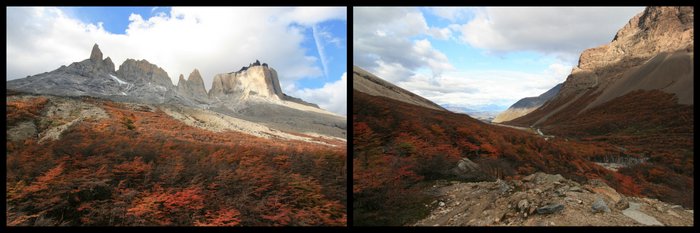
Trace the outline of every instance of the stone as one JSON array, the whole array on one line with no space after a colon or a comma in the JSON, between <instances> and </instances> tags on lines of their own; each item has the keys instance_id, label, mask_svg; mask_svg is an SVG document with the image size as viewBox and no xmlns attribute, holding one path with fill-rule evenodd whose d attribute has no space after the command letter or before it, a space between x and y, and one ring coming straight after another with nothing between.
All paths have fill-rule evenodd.
<instances>
[{"instance_id":1,"label":"stone","mask_svg":"<svg viewBox=\"0 0 700 233\"><path fill-rule=\"evenodd\" d=\"M621 195L614 189L606 185L601 185L599 186L590 188L591 192L592 192L601 196L611 201L611 203L616 203L622 199L622 195Z\"/></svg>"},{"instance_id":2,"label":"stone","mask_svg":"<svg viewBox=\"0 0 700 233\"><path fill-rule=\"evenodd\" d=\"M440 207L444 207L445 206L445 202L440 201L439 204Z\"/></svg>"},{"instance_id":3,"label":"stone","mask_svg":"<svg viewBox=\"0 0 700 233\"><path fill-rule=\"evenodd\" d=\"M504 182L503 183L502 181L498 183L498 191L500 194L504 194L505 193L512 188Z\"/></svg>"},{"instance_id":4,"label":"stone","mask_svg":"<svg viewBox=\"0 0 700 233\"><path fill-rule=\"evenodd\" d=\"M619 210L624 210L628 208L629 208L629 203L627 199L628 198L622 198L616 203L615 204L615 208Z\"/></svg>"},{"instance_id":5,"label":"stone","mask_svg":"<svg viewBox=\"0 0 700 233\"><path fill-rule=\"evenodd\" d=\"M518 210L522 212L528 209L529 205L528 201L526 200L528 199L524 199L520 201L519 201L517 205Z\"/></svg>"},{"instance_id":6,"label":"stone","mask_svg":"<svg viewBox=\"0 0 700 233\"><path fill-rule=\"evenodd\" d=\"M578 186L573 186L575 187L571 187L569 190L569 191L576 192L582 192L581 188Z\"/></svg>"},{"instance_id":7,"label":"stone","mask_svg":"<svg viewBox=\"0 0 700 233\"><path fill-rule=\"evenodd\" d=\"M560 211L564 209L564 204L554 203L553 204L549 204L539 208L537 208L537 213L540 214L552 214Z\"/></svg>"},{"instance_id":8,"label":"stone","mask_svg":"<svg viewBox=\"0 0 700 233\"><path fill-rule=\"evenodd\" d=\"M598 196L592 205L592 210L594 213L605 212L611 212L611 211L603 199L599 197Z\"/></svg>"}]
</instances>

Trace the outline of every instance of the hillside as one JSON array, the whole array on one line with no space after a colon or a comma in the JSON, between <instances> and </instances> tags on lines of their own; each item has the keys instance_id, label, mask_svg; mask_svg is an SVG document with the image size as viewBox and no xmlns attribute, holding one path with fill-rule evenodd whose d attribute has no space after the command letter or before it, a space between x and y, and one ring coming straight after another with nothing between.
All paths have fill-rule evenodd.
<instances>
[{"instance_id":1,"label":"hillside","mask_svg":"<svg viewBox=\"0 0 700 233\"><path fill-rule=\"evenodd\" d=\"M90 97L67 97L9 92L6 98L8 116L7 147L7 224L11 226L145 226L160 225L181 226L185 225L216 226L346 225L346 144L344 140L279 131L250 122L223 116L203 110L159 105L124 103Z\"/></svg>"},{"instance_id":2,"label":"hillside","mask_svg":"<svg viewBox=\"0 0 700 233\"><path fill-rule=\"evenodd\" d=\"M356 225L406 225L427 217L434 206L428 205L434 200L429 191L434 181L451 180L460 183L466 182L493 181L497 179L517 180L537 172L560 174L565 178L581 183L597 179L605 183L621 194L632 197L649 196L690 208L693 202L693 198L684 187L692 186L692 177L681 175L665 176L670 171L692 171L692 160L679 160L672 163L657 163L667 157L654 157L650 159L641 155L638 151L627 150L606 142L570 140L562 137L547 138L522 130L483 123L466 115L422 107L382 96L376 96L353 90L353 172L354 218ZM621 170L610 169L610 164L624 164ZM573 222L572 225L588 225L584 222ZM639 173L645 170L649 173Z\"/></svg>"},{"instance_id":3,"label":"hillside","mask_svg":"<svg viewBox=\"0 0 700 233\"><path fill-rule=\"evenodd\" d=\"M446 110L439 105L434 103L429 100L408 91L402 88L388 82L368 72L357 66L353 66L353 89L370 95L381 96L428 108L439 110Z\"/></svg>"},{"instance_id":4,"label":"hillside","mask_svg":"<svg viewBox=\"0 0 700 233\"><path fill-rule=\"evenodd\" d=\"M636 181L642 185L655 188L643 189L641 194L688 207L692 206L694 143L693 78L694 74L693 7L650 7L631 19L628 24L618 31L615 37L609 44L586 50L581 54L578 65L564 83L559 93L543 106L522 117L504 123L518 126L539 128L546 134L578 140L584 142L599 142L606 143L625 149L618 157L634 156L647 162L620 169L620 173L636 177ZM669 179L656 179L651 176L663 172Z\"/></svg>"}]
</instances>

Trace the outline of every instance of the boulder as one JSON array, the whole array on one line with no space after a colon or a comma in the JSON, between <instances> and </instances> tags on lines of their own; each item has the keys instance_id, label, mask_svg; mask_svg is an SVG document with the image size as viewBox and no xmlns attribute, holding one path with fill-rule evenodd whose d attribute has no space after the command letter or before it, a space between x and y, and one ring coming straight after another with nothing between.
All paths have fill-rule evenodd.
<instances>
[{"instance_id":1,"label":"boulder","mask_svg":"<svg viewBox=\"0 0 700 233\"><path fill-rule=\"evenodd\" d=\"M619 210L624 210L628 208L629 208L629 203L627 199L628 198L623 197L622 199L615 204L615 208Z\"/></svg>"},{"instance_id":2,"label":"boulder","mask_svg":"<svg viewBox=\"0 0 700 233\"><path fill-rule=\"evenodd\" d=\"M537 213L540 214L552 214L560 211L564 209L564 205L562 204L556 203L552 203L536 209Z\"/></svg>"},{"instance_id":3,"label":"boulder","mask_svg":"<svg viewBox=\"0 0 700 233\"><path fill-rule=\"evenodd\" d=\"M593 212L595 213L604 212L611 212L609 208L605 202L602 198L598 197L594 202L591 207Z\"/></svg>"}]
</instances>

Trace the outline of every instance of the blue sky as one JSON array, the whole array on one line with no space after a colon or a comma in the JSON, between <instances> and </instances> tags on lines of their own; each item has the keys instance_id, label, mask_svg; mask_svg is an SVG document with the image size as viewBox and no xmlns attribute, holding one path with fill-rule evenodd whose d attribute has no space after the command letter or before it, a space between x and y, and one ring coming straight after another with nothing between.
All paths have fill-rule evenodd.
<instances>
[{"instance_id":1,"label":"blue sky","mask_svg":"<svg viewBox=\"0 0 700 233\"><path fill-rule=\"evenodd\" d=\"M168 7L158 7L152 6L150 7L63 7L61 8L67 15L82 21L96 24L102 22L105 30L115 34L125 34L130 21L128 19L131 14L138 14L144 16L144 17L159 14L168 14L172 8Z\"/></svg>"},{"instance_id":2,"label":"blue sky","mask_svg":"<svg viewBox=\"0 0 700 233\"><path fill-rule=\"evenodd\" d=\"M167 72L175 85L180 74L186 77L195 68L201 72L208 90L215 74L234 71L258 59L277 70L283 90L288 94L318 104L323 108L344 115L346 114L346 98L340 89L346 87L347 31L346 7L316 7L282 8L260 7L246 8L236 7L9 7L7 21L16 23L8 25L8 80L53 70L60 66L87 59L94 43L98 43L105 57L110 56L117 67L127 58L144 59L161 67Z\"/></svg>"},{"instance_id":3,"label":"blue sky","mask_svg":"<svg viewBox=\"0 0 700 233\"><path fill-rule=\"evenodd\" d=\"M578 56L584 49L596 47L609 42L619 30L636 14L645 8L639 7L578 8L536 8L478 7L460 8L456 7L420 8L413 7L399 8L355 7L353 14L353 63L385 79L442 105L460 111L471 109L475 111L502 111L521 98L539 95L564 80L578 61Z\"/></svg>"}]
</instances>

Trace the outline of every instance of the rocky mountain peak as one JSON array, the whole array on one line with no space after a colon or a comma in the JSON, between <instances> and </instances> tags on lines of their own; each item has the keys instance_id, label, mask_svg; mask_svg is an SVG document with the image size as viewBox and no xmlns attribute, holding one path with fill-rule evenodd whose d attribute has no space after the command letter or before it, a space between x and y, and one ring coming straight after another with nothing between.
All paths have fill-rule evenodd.
<instances>
[{"instance_id":1,"label":"rocky mountain peak","mask_svg":"<svg viewBox=\"0 0 700 233\"><path fill-rule=\"evenodd\" d=\"M188 77L187 81L191 82L195 82L195 84L201 84L202 88L204 86L203 81L203 80L200 73L198 69L194 69L190 74Z\"/></svg>"},{"instance_id":2,"label":"rocky mountain peak","mask_svg":"<svg viewBox=\"0 0 700 233\"><path fill-rule=\"evenodd\" d=\"M103 55L100 49L99 48L98 44L94 44L94 45L91 52L90 59L91 60L97 63L102 61L103 57Z\"/></svg>"},{"instance_id":3,"label":"rocky mountain peak","mask_svg":"<svg viewBox=\"0 0 700 233\"><path fill-rule=\"evenodd\" d=\"M693 21L693 7L647 7L644 11L635 16L622 28L616 34L614 38L609 44L585 50L580 56L578 65L573 70L562 88L562 94L566 96L579 91L591 88L603 88L609 85L622 76L612 75L642 64L660 53L682 51L692 51L694 38Z\"/></svg>"},{"instance_id":4,"label":"rocky mountain peak","mask_svg":"<svg viewBox=\"0 0 700 233\"><path fill-rule=\"evenodd\" d=\"M615 37L610 44L605 45L595 48L589 49L583 52L579 60L578 69L591 69L603 66L622 59L631 60L643 60L648 58L661 52L671 52L684 49L689 50L693 50L693 7L649 7L634 17L621 29L617 33Z\"/></svg>"},{"instance_id":5,"label":"rocky mountain peak","mask_svg":"<svg viewBox=\"0 0 700 233\"><path fill-rule=\"evenodd\" d=\"M191 97L202 100L206 99L207 95L203 80L198 70L194 69L190 74L186 81L181 73L179 78L178 87L178 91L182 94L186 96Z\"/></svg>"},{"instance_id":6,"label":"rocky mountain peak","mask_svg":"<svg viewBox=\"0 0 700 233\"><path fill-rule=\"evenodd\" d=\"M166 89L172 87L173 85L171 80L167 74L162 68L155 65L151 63L144 59L144 60L128 59L121 64L117 72L117 76L129 82L157 85L161 86Z\"/></svg>"},{"instance_id":7,"label":"rocky mountain peak","mask_svg":"<svg viewBox=\"0 0 700 233\"><path fill-rule=\"evenodd\" d=\"M106 57L102 62L103 66L111 73L115 72L115 66L110 57Z\"/></svg>"},{"instance_id":8,"label":"rocky mountain peak","mask_svg":"<svg viewBox=\"0 0 700 233\"><path fill-rule=\"evenodd\" d=\"M241 70L234 72L221 74L217 74L214 78L212 88L209 93L209 97L218 97L226 95L226 96L238 98L247 98L251 96L256 96L270 99L283 100L284 96L281 89L278 78L277 73L274 69L267 66L262 66L260 62L257 59L256 62L252 63L248 66L241 68Z\"/></svg>"},{"instance_id":9,"label":"rocky mountain peak","mask_svg":"<svg viewBox=\"0 0 700 233\"><path fill-rule=\"evenodd\" d=\"M185 75L181 74L180 73L177 86L179 87L185 85L186 85L186 79L185 81L184 76Z\"/></svg>"}]
</instances>

